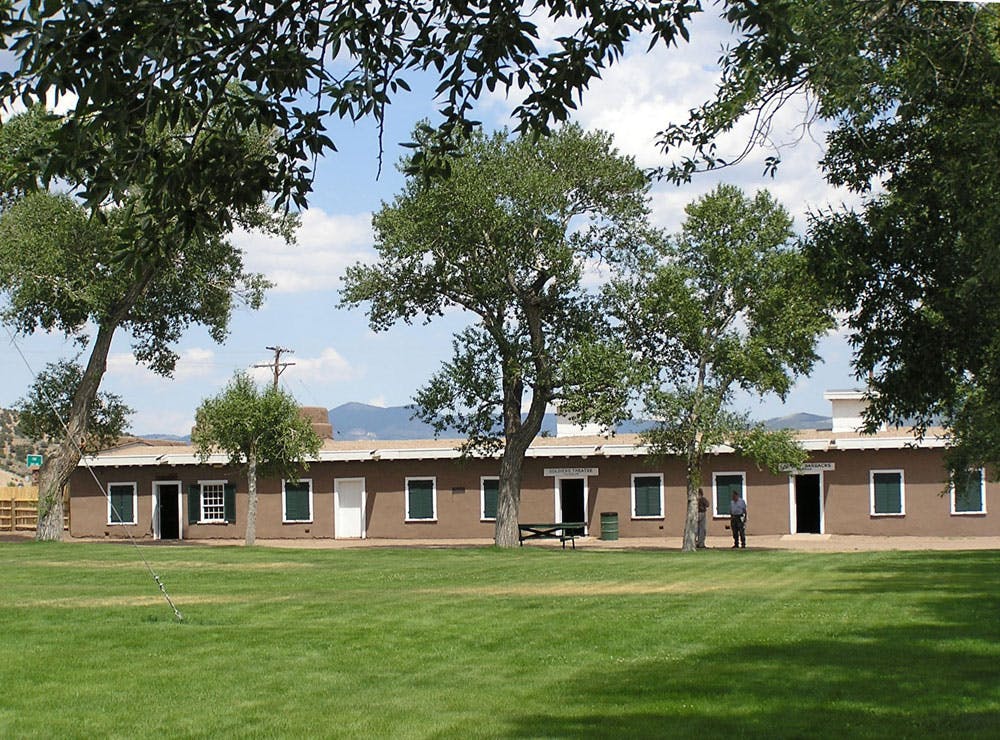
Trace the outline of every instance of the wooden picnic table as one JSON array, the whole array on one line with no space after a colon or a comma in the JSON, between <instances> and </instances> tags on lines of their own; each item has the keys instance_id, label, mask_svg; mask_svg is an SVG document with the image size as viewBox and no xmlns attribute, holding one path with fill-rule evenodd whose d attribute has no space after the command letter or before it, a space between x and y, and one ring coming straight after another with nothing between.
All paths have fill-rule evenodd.
<instances>
[{"instance_id":1,"label":"wooden picnic table","mask_svg":"<svg viewBox=\"0 0 1000 740\"><path fill-rule=\"evenodd\" d=\"M563 550L568 539L571 543L575 550L575 535L582 534L586 526L586 522L558 522L554 523L519 523L519 538L521 547L525 540L538 539L560 539Z\"/></svg>"}]
</instances>

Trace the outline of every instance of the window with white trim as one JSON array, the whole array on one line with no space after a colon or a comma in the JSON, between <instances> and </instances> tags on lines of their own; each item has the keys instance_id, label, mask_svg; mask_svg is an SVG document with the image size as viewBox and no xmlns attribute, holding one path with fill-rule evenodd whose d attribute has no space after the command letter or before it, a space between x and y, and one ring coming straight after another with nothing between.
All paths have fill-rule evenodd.
<instances>
[{"instance_id":1,"label":"window with white trim","mask_svg":"<svg viewBox=\"0 0 1000 740\"><path fill-rule=\"evenodd\" d=\"M875 516L905 516L905 497L904 476L902 470L871 470L870 475L870 492L871 514Z\"/></svg>"},{"instance_id":2,"label":"window with white trim","mask_svg":"<svg viewBox=\"0 0 1000 740\"><path fill-rule=\"evenodd\" d=\"M200 522L225 522L225 481L209 481L200 483L200 499L201 505Z\"/></svg>"},{"instance_id":3,"label":"window with white trim","mask_svg":"<svg viewBox=\"0 0 1000 740\"><path fill-rule=\"evenodd\" d=\"M736 493L739 498L746 499L745 472L718 472L713 474L713 517L729 517L730 513L732 494Z\"/></svg>"},{"instance_id":4,"label":"window with white trim","mask_svg":"<svg viewBox=\"0 0 1000 740\"><path fill-rule=\"evenodd\" d=\"M985 491L985 471L980 469L969 471L967 479L961 484L957 485L954 481L951 486L951 514L986 514Z\"/></svg>"},{"instance_id":5,"label":"window with white trim","mask_svg":"<svg viewBox=\"0 0 1000 740\"><path fill-rule=\"evenodd\" d=\"M634 519L660 519L664 518L663 503L663 474L631 474L631 514Z\"/></svg>"},{"instance_id":6,"label":"window with white trim","mask_svg":"<svg viewBox=\"0 0 1000 740\"><path fill-rule=\"evenodd\" d=\"M499 490L499 477L487 477L485 476L481 478L481 521L495 521L497 514Z\"/></svg>"},{"instance_id":7,"label":"window with white trim","mask_svg":"<svg viewBox=\"0 0 1000 740\"><path fill-rule=\"evenodd\" d=\"M283 523L304 522L311 522L313 518L312 505L313 494L312 487L312 479L300 479L296 481L283 480L282 491L282 501Z\"/></svg>"},{"instance_id":8,"label":"window with white trim","mask_svg":"<svg viewBox=\"0 0 1000 740\"><path fill-rule=\"evenodd\" d=\"M406 502L405 521L431 521L436 520L436 479L432 477L412 478L407 477L405 482L406 488Z\"/></svg>"},{"instance_id":9,"label":"window with white trim","mask_svg":"<svg viewBox=\"0 0 1000 740\"><path fill-rule=\"evenodd\" d=\"M137 483L110 483L107 488L108 494L108 523L117 525L126 524L136 525L137 497Z\"/></svg>"}]
</instances>

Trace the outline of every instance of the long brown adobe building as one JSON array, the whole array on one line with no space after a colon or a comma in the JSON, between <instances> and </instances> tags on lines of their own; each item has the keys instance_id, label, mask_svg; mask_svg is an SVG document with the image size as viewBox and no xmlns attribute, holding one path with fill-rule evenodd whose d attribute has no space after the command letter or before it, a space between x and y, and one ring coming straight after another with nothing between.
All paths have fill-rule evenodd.
<instances>
[{"instance_id":1,"label":"long brown adobe building","mask_svg":"<svg viewBox=\"0 0 1000 740\"><path fill-rule=\"evenodd\" d=\"M965 536L1000 536L1000 515L988 513L987 505L999 490L985 470L972 471L971 482L959 490L950 484L943 460L947 440L942 429L916 440L907 430L883 430L873 435L858 434L863 398L857 390L826 393L833 406L833 429L799 432L810 459L803 468L774 475L723 446L708 457L703 472L703 489L711 502L708 535L724 535L733 491L746 499L750 534L823 534ZM433 539L490 538L494 533L499 463L497 458L461 458L454 440L394 441L338 441L331 438L323 409L309 409L319 430L328 434L318 457L296 480L258 480L257 537L264 539L351 538ZM70 480L71 536L179 540L244 538L248 498L246 478L219 454L202 464L189 445L154 442L135 442L86 458ZM604 436L560 420L556 437L539 437L530 448L524 468L519 517L522 523L586 522L584 536L599 536L602 522L617 521L618 537L681 537L687 501L684 465L679 458L652 460L637 435Z\"/></svg>"}]
</instances>

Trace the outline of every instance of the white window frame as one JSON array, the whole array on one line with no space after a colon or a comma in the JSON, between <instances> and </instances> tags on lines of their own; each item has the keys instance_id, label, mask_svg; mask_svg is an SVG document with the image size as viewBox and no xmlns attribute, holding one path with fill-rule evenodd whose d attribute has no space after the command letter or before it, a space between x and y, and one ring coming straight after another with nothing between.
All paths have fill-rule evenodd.
<instances>
[{"instance_id":1,"label":"white window frame","mask_svg":"<svg viewBox=\"0 0 1000 740\"><path fill-rule=\"evenodd\" d=\"M870 505L870 515L874 517L903 517L906 513L905 498L905 477L903 469L872 469L869 473ZM900 512L875 512L875 497L874 478L876 474L899 474L900 498Z\"/></svg>"},{"instance_id":2,"label":"white window frame","mask_svg":"<svg viewBox=\"0 0 1000 740\"><path fill-rule=\"evenodd\" d=\"M714 519L729 519L730 513L720 513L718 509L718 489L717 478L721 476L739 476L742 481L742 498L744 502L748 504L747 480L745 471L720 471L712 473L712 515Z\"/></svg>"},{"instance_id":3,"label":"white window frame","mask_svg":"<svg viewBox=\"0 0 1000 740\"><path fill-rule=\"evenodd\" d=\"M480 481L480 521L485 522L495 522L497 517L487 517L485 513L485 481L497 481L498 497L497 507L499 508L499 476L481 476Z\"/></svg>"},{"instance_id":4,"label":"white window frame","mask_svg":"<svg viewBox=\"0 0 1000 740\"><path fill-rule=\"evenodd\" d=\"M408 476L405 478L404 499L404 522L436 522L438 513L437 510L437 495L436 476ZM431 481L432 485L432 516L429 518L420 518L410 519L409 514L410 509L409 502L409 498L410 494L409 485L411 481Z\"/></svg>"},{"instance_id":5,"label":"white window frame","mask_svg":"<svg viewBox=\"0 0 1000 740\"><path fill-rule=\"evenodd\" d=\"M282 523L293 524L300 524L313 523L314 515L313 499L314 493L313 482L313 478L300 478L291 482L300 484L303 483L308 483L308 495L309 511L307 519L287 519L286 494L286 487L287 479L282 479Z\"/></svg>"},{"instance_id":6,"label":"white window frame","mask_svg":"<svg viewBox=\"0 0 1000 740\"><path fill-rule=\"evenodd\" d=\"M109 482L107 485L107 522L109 526L128 526L137 524L138 506L137 493L138 487L136 482ZM132 517L131 521L112 521L111 487L118 486L123 487L127 486L132 488Z\"/></svg>"},{"instance_id":7,"label":"white window frame","mask_svg":"<svg viewBox=\"0 0 1000 740\"><path fill-rule=\"evenodd\" d=\"M225 512L225 488L228 484L228 480L200 480L196 482L199 486L199 524L213 524L226 523ZM221 486L222 492L221 514L219 518L206 519L205 510L205 486Z\"/></svg>"},{"instance_id":8,"label":"white window frame","mask_svg":"<svg viewBox=\"0 0 1000 740\"><path fill-rule=\"evenodd\" d=\"M642 520L665 520L664 493L664 486L663 473L649 473L632 473L630 480L630 511L631 519ZM659 503L660 511L659 515L636 515L636 478L644 478L657 478L659 481Z\"/></svg>"},{"instance_id":9,"label":"white window frame","mask_svg":"<svg viewBox=\"0 0 1000 740\"><path fill-rule=\"evenodd\" d=\"M980 477L980 488L981 506L980 510L974 511L956 511L956 489L953 481L949 484L950 492L950 498L951 514L957 516L977 516L987 513L986 500L986 473L985 468L979 468L978 470Z\"/></svg>"}]
</instances>

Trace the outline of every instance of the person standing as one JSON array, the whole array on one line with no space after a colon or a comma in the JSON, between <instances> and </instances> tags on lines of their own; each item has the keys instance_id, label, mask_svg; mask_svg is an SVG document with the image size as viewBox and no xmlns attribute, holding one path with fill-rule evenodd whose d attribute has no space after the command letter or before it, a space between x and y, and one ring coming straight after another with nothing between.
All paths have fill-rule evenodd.
<instances>
[{"instance_id":1,"label":"person standing","mask_svg":"<svg viewBox=\"0 0 1000 740\"><path fill-rule=\"evenodd\" d=\"M696 548L701 549L706 548L707 522L707 510L709 506L709 500L705 497L703 489L699 488L697 500L697 512Z\"/></svg>"},{"instance_id":2,"label":"person standing","mask_svg":"<svg viewBox=\"0 0 1000 740\"><path fill-rule=\"evenodd\" d=\"M735 491L732 494L732 499L730 507L731 529L734 542L733 548L746 548L746 535L745 530L747 514L747 508L745 500Z\"/></svg>"}]
</instances>

